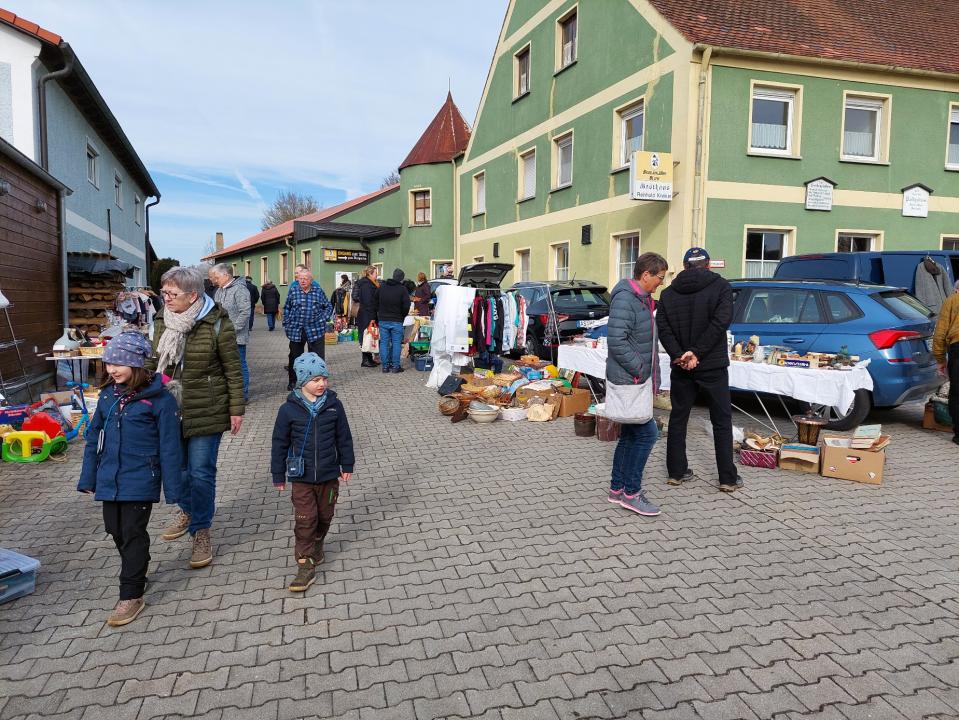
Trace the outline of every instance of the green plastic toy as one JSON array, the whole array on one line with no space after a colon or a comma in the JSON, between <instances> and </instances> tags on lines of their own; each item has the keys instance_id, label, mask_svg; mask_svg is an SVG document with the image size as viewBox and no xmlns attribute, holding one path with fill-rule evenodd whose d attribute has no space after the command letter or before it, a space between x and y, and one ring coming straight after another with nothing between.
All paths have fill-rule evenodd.
<instances>
[{"instance_id":1,"label":"green plastic toy","mask_svg":"<svg viewBox=\"0 0 959 720\"><path fill-rule=\"evenodd\" d=\"M3 439L2 450L2 459L7 462L21 463L40 462L47 460L50 456L65 452L68 446L67 439L61 434L51 440L46 433L41 431L15 431L7 434ZM41 443L40 448L34 448L32 443L38 439Z\"/></svg>"}]
</instances>

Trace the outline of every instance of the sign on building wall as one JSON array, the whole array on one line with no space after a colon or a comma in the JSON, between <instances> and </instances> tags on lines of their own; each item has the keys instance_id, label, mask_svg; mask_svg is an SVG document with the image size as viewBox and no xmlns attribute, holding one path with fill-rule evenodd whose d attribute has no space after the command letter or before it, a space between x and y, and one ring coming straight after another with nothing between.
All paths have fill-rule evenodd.
<instances>
[{"instance_id":1,"label":"sign on building wall","mask_svg":"<svg viewBox=\"0 0 959 720\"><path fill-rule=\"evenodd\" d=\"M671 153L665 153L642 151L638 151L631 154L630 175L630 195L632 199L642 200L671 201L673 196L673 163Z\"/></svg>"},{"instance_id":2,"label":"sign on building wall","mask_svg":"<svg viewBox=\"0 0 959 720\"><path fill-rule=\"evenodd\" d=\"M903 196L902 207L902 216L907 217L917 217L924 218L928 216L929 199L932 189L918 183L902 189Z\"/></svg>"},{"instance_id":3,"label":"sign on building wall","mask_svg":"<svg viewBox=\"0 0 959 720\"><path fill-rule=\"evenodd\" d=\"M825 177L821 177L806 182L805 209L813 211L831 211L833 204L833 193L836 183Z\"/></svg>"},{"instance_id":4,"label":"sign on building wall","mask_svg":"<svg viewBox=\"0 0 959 720\"><path fill-rule=\"evenodd\" d=\"M368 250L352 249L323 248L323 261L333 263L347 263L368 265L370 260L370 254Z\"/></svg>"}]
</instances>

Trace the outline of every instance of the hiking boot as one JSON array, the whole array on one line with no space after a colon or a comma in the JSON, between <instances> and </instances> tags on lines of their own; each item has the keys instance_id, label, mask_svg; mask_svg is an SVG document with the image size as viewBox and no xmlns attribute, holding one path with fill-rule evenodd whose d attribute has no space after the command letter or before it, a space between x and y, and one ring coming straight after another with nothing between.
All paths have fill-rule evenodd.
<instances>
[{"instance_id":1,"label":"hiking boot","mask_svg":"<svg viewBox=\"0 0 959 720\"><path fill-rule=\"evenodd\" d=\"M393 367L391 371L393 373L401 373L406 371L401 367Z\"/></svg>"},{"instance_id":2,"label":"hiking boot","mask_svg":"<svg viewBox=\"0 0 959 720\"><path fill-rule=\"evenodd\" d=\"M131 623L142 611L146 604L142 597L136 599L122 600L118 602L108 619L107 624L114 627L122 626Z\"/></svg>"},{"instance_id":3,"label":"hiking boot","mask_svg":"<svg viewBox=\"0 0 959 720\"><path fill-rule=\"evenodd\" d=\"M298 571L293 581L289 584L288 589L292 592L304 592L315 580L315 569L313 561L309 558L298 562Z\"/></svg>"},{"instance_id":4,"label":"hiking boot","mask_svg":"<svg viewBox=\"0 0 959 720\"><path fill-rule=\"evenodd\" d=\"M174 514L172 522L164 531L161 536L161 540L170 541L180 538L188 531L191 519L189 515L178 508Z\"/></svg>"},{"instance_id":5,"label":"hiking boot","mask_svg":"<svg viewBox=\"0 0 959 720\"><path fill-rule=\"evenodd\" d=\"M608 502L615 504L620 504L624 491L622 490L612 491L614 490L609 490L608 497Z\"/></svg>"},{"instance_id":6,"label":"hiking boot","mask_svg":"<svg viewBox=\"0 0 959 720\"><path fill-rule=\"evenodd\" d=\"M722 483L718 486L721 492L731 493L735 491L744 487L744 482L741 476L737 475L735 482L730 484Z\"/></svg>"},{"instance_id":7,"label":"hiking boot","mask_svg":"<svg viewBox=\"0 0 959 720\"><path fill-rule=\"evenodd\" d=\"M368 368L376 367L376 366L371 359L364 358L361 363L361 367Z\"/></svg>"},{"instance_id":8,"label":"hiking boot","mask_svg":"<svg viewBox=\"0 0 959 720\"><path fill-rule=\"evenodd\" d=\"M643 492L639 491L636 495L630 496L623 493L619 501L621 506L638 514L645 516L655 516L659 515L661 511L659 507L647 500Z\"/></svg>"},{"instance_id":9,"label":"hiking boot","mask_svg":"<svg viewBox=\"0 0 959 720\"><path fill-rule=\"evenodd\" d=\"M212 547L209 528L205 528L196 531L193 537L193 548L190 563L190 567L195 569L204 567L210 564L213 558Z\"/></svg>"},{"instance_id":10,"label":"hiking boot","mask_svg":"<svg viewBox=\"0 0 959 720\"><path fill-rule=\"evenodd\" d=\"M680 486L685 483L688 482L694 478L694 473L690 470L688 468L681 478L673 478L671 477L667 479L667 484L671 486Z\"/></svg>"}]
</instances>

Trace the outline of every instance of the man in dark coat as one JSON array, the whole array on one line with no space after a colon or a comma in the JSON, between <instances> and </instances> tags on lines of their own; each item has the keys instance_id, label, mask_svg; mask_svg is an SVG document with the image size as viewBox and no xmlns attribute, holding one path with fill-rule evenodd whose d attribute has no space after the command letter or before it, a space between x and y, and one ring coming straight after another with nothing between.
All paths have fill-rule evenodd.
<instances>
[{"instance_id":1,"label":"man in dark coat","mask_svg":"<svg viewBox=\"0 0 959 720\"><path fill-rule=\"evenodd\" d=\"M403 323L410 310L411 299L409 291L404 283L405 275L403 269L396 268L393 273L392 277L384 282L379 291L378 320L381 335L380 340L380 353L383 372L403 373L400 363L404 328Z\"/></svg>"},{"instance_id":2,"label":"man in dark coat","mask_svg":"<svg viewBox=\"0 0 959 720\"><path fill-rule=\"evenodd\" d=\"M276 316L279 310L280 298L280 293L274 284L269 280L264 283L262 289L261 298L264 312L267 320L268 330L273 331L275 327Z\"/></svg>"},{"instance_id":3,"label":"man in dark coat","mask_svg":"<svg viewBox=\"0 0 959 720\"><path fill-rule=\"evenodd\" d=\"M250 294L251 305L251 309L249 321L249 329L252 330L254 322L256 305L260 300L260 293L251 276L245 276L246 284Z\"/></svg>"},{"instance_id":4,"label":"man in dark coat","mask_svg":"<svg viewBox=\"0 0 959 720\"><path fill-rule=\"evenodd\" d=\"M708 398L721 491L732 492L743 486L734 465L731 408L728 374L729 361L726 334L732 320L733 304L731 285L725 279L708 269L709 256L705 249L694 247L687 251L683 259L684 269L662 293L657 312L657 325L661 342L672 360L670 397L672 406L667 437L667 468L669 485L680 485L693 477L686 457L686 433L689 415L698 391L703 391Z\"/></svg>"}]
</instances>

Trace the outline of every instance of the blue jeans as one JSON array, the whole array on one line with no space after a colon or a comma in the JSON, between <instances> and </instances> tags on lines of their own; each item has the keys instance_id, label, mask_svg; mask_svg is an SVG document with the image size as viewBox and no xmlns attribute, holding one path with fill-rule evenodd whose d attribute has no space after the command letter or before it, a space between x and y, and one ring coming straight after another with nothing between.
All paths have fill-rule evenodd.
<instances>
[{"instance_id":1,"label":"blue jeans","mask_svg":"<svg viewBox=\"0 0 959 720\"><path fill-rule=\"evenodd\" d=\"M223 433L207 435L199 435L183 439L182 444L184 464L182 470L183 490L179 507L191 517L189 532L193 534L200 529L205 529L211 526L215 510L215 492L218 451Z\"/></svg>"},{"instance_id":2,"label":"blue jeans","mask_svg":"<svg viewBox=\"0 0 959 720\"><path fill-rule=\"evenodd\" d=\"M244 400L247 401L249 394L249 372L246 355L247 353L247 345L238 345L238 347L241 363L241 367L243 382L243 390Z\"/></svg>"},{"instance_id":3,"label":"blue jeans","mask_svg":"<svg viewBox=\"0 0 959 720\"><path fill-rule=\"evenodd\" d=\"M634 495L640 491L644 469L652 449L658 438L658 428L654 419L644 424L622 424L620 437L614 455L611 484L611 491L625 490L626 495Z\"/></svg>"},{"instance_id":4,"label":"blue jeans","mask_svg":"<svg viewBox=\"0 0 959 720\"><path fill-rule=\"evenodd\" d=\"M380 349L381 361L383 368L399 368L403 336L403 322L389 321L379 323L380 333Z\"/></svg>"},{"instance_id":5,"label":"blue jeans","mask_svg":"<svg viewBox=\"0 0 959 720\"><path fill-rule=\"evenodd\" d=\"M269 312L265 313L267 322L268 330L272 332L275 328L276 317L277 313L275 312Z\"/></svg>"}]
</instances>

